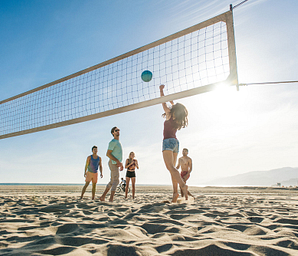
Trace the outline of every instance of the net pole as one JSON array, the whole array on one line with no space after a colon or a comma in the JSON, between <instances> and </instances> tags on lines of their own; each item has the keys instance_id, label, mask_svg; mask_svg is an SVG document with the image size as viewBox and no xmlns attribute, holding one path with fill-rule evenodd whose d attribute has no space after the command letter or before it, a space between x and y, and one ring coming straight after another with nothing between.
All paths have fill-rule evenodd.
<instances>
[{"instance_id":1,"label":"net pole","mask_svg":"<svg viewBox=\"0 0 298 256\"><path fill-rule=\"evenodd\" d=\"M236 53L236 49L234 31L233 13L232 8L230 11L226 13L226 20L228 36L227 40L228 40L229 61L230 74L228 78L227 77L227 82L231 84L232 85L236 85L237 89L237 91L239 91L237 67Z\"/></svg>"}]
</instances>

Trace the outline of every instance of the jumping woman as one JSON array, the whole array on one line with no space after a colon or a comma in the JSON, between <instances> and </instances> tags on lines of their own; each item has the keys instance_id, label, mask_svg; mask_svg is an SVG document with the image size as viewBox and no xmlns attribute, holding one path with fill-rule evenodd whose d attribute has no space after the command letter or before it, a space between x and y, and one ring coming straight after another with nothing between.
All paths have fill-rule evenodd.
<instances>
[{"instance_id":1,"label":"jumping woman","mask_svg":"<svg viewBox=\"0 0 298 256\"><path fill-rule=\"evenodd\" d=\"M179 171L175 168L176 164L177 157L179 149L179 142L176 136L176 132L182 128L185 128L188 124L188 112L184 105L178 103L174 104L171 100L172 107L170 109L165 102L162 105L165 112L162 116L166 118L166 120L164 123L164 129L163 133L164 137L163 142L163 157L166 167L170 172L172 180L173 188L173 197L172 202L176 203L179 196L178 191L178 183L187 201L188 197L188 188L187 186L181 177ZM160 84L160 97L164 96L163 90L165 86Z\"/></svg>"}]
</instances>

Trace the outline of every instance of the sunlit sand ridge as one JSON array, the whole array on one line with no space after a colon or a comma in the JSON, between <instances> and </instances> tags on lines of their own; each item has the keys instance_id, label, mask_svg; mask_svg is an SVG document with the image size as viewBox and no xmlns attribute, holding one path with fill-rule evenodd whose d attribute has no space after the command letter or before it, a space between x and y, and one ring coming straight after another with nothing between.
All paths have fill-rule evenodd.
<instances>
[{"instance_id":1,"label":"sunlit sand ridge","mask_svg":"<svg viewBox=\"0 0 298 256\"><path fill-rule=\"evenodd\" d=\"M172 204L166 202L171 200L172 187L162 186L137 186L136 200L124 200L124 194L116 194L114 203L100 202L98 198L104 187L99 186L95 202L91 200L91 192L87 191L83 200L78 200L82 186L0 186L0 255L132 255L281 255L297 255L298 243L298 190L293 189L253 188L189 188L197 199L188 203Z\"/></svg>"}]
</instances>

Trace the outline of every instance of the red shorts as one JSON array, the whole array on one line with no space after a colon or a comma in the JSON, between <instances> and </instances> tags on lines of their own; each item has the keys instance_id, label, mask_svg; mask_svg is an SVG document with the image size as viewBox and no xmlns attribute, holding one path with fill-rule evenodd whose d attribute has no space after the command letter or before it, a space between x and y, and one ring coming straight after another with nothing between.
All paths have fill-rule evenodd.
<instances>
[{"instance_id":1,"label":"red shorts","mask_svg":"<svg viewBox=\"0 0 298 256\"><path fill-rule=\"evenodd\" d=\"M94 173L87 171L86 177L85 181L87 182L91 182L91 180L93 184L96 184L98 179L98 173Z\"/></svg>"},{"instance_id":2,"label":"red shorts","mask_svg":"<svg viewBox=\"0 0 298 256\"><path fill-rule=\"evenodd\" d=\"M186 179L187 180L189 178L190 175L187 175L188 173L187 171L183 171L181 172L181 177L182 179ZM186 175L187 175L187 176Z\"/></svg>"}]
</instances>

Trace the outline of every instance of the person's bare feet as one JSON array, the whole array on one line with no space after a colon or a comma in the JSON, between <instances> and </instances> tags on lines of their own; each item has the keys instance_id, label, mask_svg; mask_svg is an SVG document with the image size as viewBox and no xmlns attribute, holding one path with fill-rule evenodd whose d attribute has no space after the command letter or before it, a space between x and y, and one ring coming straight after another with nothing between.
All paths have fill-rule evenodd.
<instances>
[{"instance_id":1,"label":"person's bare feet","mask_svg":"<svg viewBox=\"0 0 298 256\"><path fill-rule=\"evenodd\" d=\"M98 199L101 201L105 201L105 197L104 199L102 196Z\"/></svg>"},{"instance_id":2,"label":"person's bare feet","mask_svg":"<svg viewBox=\"0 0 298 256\"><path fill-rule=\"evenodd\" d=\"M173 196L172 203L176 203L179 196L179 194L177 193L173 193Z\"/></svg>"}]
</instances>

